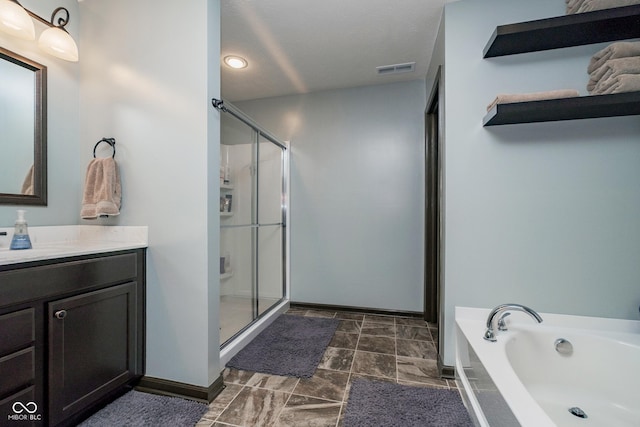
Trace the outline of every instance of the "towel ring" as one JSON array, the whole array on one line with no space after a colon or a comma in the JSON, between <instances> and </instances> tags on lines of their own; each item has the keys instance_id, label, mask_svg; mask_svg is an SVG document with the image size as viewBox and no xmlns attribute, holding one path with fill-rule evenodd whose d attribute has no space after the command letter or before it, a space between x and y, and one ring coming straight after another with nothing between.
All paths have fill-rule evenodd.
<instances>
[{"instance_id":1,"label":"towel ring","mask_svg":"<svg viewBox=\"0 0 640 427\"><path fill-rule=\"evenodd\" d=\"M105 142L111 146L113 150L112 158L115 158L116 150L115 145L116 141L115 138L102 138L102 139L98 141L94 147L93 152L93 157L96 158L96 149L101 142Z\"/></svg>"}]
</instances>

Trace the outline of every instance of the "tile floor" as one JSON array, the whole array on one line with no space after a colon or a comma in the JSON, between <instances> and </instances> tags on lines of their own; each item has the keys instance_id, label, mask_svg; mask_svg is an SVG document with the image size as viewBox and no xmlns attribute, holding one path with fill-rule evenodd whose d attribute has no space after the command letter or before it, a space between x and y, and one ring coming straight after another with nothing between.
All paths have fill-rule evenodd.
<instances>
[{"instance_id":1,"label":"tile floor","mask_svg":"<svg viewBox=\"0 0 640 427\"><path fill-rule=\"evenodd\" d=\"M314 376L308 379L277 376L225 368L224 379L226 387L209 406L209 410L198 423L196 427L244 426L248 427L267 426L322 426L341 427L351 380L361 377L416 386L456 389L455 381L440 379L437 375L436 352L437 328L419 319L402 317L303 309L294 307L287 312L296 315L339 318L341 322Z\"/></svg>"}]
</instances>

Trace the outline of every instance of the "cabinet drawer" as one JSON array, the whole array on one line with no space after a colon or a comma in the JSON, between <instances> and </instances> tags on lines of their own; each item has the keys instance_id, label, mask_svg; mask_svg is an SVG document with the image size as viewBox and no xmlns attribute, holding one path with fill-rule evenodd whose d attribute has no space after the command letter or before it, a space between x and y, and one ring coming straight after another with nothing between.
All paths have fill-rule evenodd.
<instances>
[{"instance_id":1,"label":"cabinet drawer","mask_svg":"<svg viewBox=\"0 0 640 427\"><path fill-rule=\"evenodd\" d=\"M47 298L66 293L78 292L86 289L113 284L122 283L128 280L135 280L139 272L139 264L138 259L142 257L143 251L104 256L87 259L31 267L5 271L0 271L0 306L8 306L12 304L22 303L38 299Z\"/></svg>"},{"instance_id":2,"label":"cabinet drawer","mask_svg":"<svg viewBox=\"0 0 640 427\"><path fill-rule=\"evenodd\" d=\"M35 340L34 317L34 310L31 308L0 316L0 356L32 344Z\"/></svg>"},{"instance_id":3,"label":"cabinet drawer","mask_svg":"<svg viewBox=\"0 0 640 427\"><path fill-rule=\"evenodd\" d=\"M0 389L0 396L16 390L22 387L29 385L34 381L35 375L35 355L34 346L0 358Z\"/></svg>"}]
</instances>

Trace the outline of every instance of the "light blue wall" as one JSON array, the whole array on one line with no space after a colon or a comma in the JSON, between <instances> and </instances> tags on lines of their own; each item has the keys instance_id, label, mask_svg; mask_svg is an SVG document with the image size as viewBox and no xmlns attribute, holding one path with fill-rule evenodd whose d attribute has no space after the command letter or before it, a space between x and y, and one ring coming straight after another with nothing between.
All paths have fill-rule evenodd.
<instances>
[{"instance_id":1,"label":"light blue wall","mask_svg":"<svg viewBox=\"0 0 640 427\"><path fill-rule=\"evenodd\" d=\"M237 106L280 138L291 141L291 297L292 301L414 311L423 311L423 233L424 187L423 181L425 85L423 81L362 87L242 102Z\"/></svg>"},{"instance_id":2,"label":"light blue wall","mask_svg":"<svg viewBox=\"0 0 640 427\"><path fill-rule=\"evenodd\" d=\"M12 226L16 217L16 209L27 209L26 217L30 226L43 225L61 225L76 224L79 218L82 193L79 175L81 160L78 148L80 144L78 131L79 125L79 63L71 63L46 54L37 47L37 37L45 28L44 24L34 21L36 32L36 40L32 41L22 40L0 32L0 46L46 66L48 74L48 121L47 138L48 160L48 207L28 206L0 205L0 227ZM20 4L48 20L54 9L59 6L65 7L69 10L71 18L66 28L77 41L79 24L78 2L74 0L23 0ZM5 242L0 242L0 246L6 247ZM0 172L0 180L4 179Z\"/></svg>"},{"instance_id":3,"label":"light blue wall","mask_svg":"<svg viewBox=\"0 0 640 427\"><path fill-rule=\"evenodd\" d=\"M80 48L79 63L65 62L40 52L36 42L22 41L0 33L0 45L48 67L48 181L49 202L47 207L26 207L29 225L103 224L108 225L149 225L148 275L147 375L202 386L209 386L220 374L218 301L219 289L218 259L219 219L218 209L219 117L209 104L210 97L219 97L219 0L199 0L183 4L145 0L107 2L66 0L23 0L21 4L46 18L57 5L67 7L72 17L68 28ZM123 183L123 203L121 216L93 221L81 221L79 215L85 171L95 142L105 135L117 138L117 155ZM15 210L24 207L1 205L0 226L11 226L16 217ZM36 33L44 28L36 23Z\"/></svg>"},{"instance_id":4,"label":"light blue wall","mask_svg":"<svg viewBox=\"0 0 640 427\"><path fill-rule=\"evenodd\" d=\"M221 99L220 54L220 0L208 0L206 5L207 27L206 54L207 96L206 102L207 108L207 134L206 138L207 180L207 226L206 233L208 237L207 244L207 264L208 268L207 289L207 311L208 319L206 331L206 337L208 344L208 385L216 380L224 367L220 365L220 311L219 307L220 297L220 271L219 267L220 247L220 226L219 203L220 190L219 183L220 145L221 122L219 113L210 107L209 99L214 98ZM198 180L199 185L203 184Z\"/></svg>"},{"instance_id":5,"label":"light blue wall","mask_svg":"<svg viewBox=\"0 0 640 427\"><path fill-rule=\"evenodd\" d=\"M539 311L637 319L640 295L640 121L637 116L482 128L482 119L488 105L498 93L531 92L575 87L584 95L588 77L586 70L590 57L607 44L594 45L482 60L482 50L496 25L562 15L564 11L563 1L494 0L476 1L469 0L447 4L445 11L445 119L446 123L445 164L445 364L453 365L454 306L492 307L505 302L523 303Z\"/></svg>"},{"instance_id":6,"label":"light blue wall","mask_svg":"<svg viewBox=\"0 0 640 427\"><path fill-rule=\"evenodd\" d=\"M146 375L206 387L220 374L218 324L219 266L218 257L219 221L218 205L219 117L210 104L210 98L219 94L219 0L176 2L149 0L111 0L107 2L89 1L81 3L82 20L81 43L82 90L80 119L81 151L83 158L90 158L94 142L104 136L115 137L123 189L122 211L120 216L86 223L150 226L147 273L147 346Z\"/></svg>"},{"instance_id":7,"label":"light blue wall","mask_svg":"<svg viewBox=\"0 0 640 427\"><path fill-rule=\"evenodd\" d=\"M440 89L439 100L441 103L439 106L440 110L444 110L444 102L446 101L444 97L443 84L445 80L444 65L445 45L444 41L445 33L444 8L439 25L437 36L431 56L431 60L428 69L426 79L426 91L427 98L429 98L436 82L437 74L440 68L440 79L438 86ZM442 134L447 129L441 129L438 131Z\"/></svg>"}]
</instances>

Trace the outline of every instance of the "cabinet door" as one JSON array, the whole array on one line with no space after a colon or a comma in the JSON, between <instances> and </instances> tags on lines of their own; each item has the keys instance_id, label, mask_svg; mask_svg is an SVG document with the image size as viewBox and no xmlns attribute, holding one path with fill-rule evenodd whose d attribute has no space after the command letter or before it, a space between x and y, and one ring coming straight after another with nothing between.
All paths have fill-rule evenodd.
<instances>
[{"instance_id":1,"label":"cabinet door","mask_svg":"<svg viewBox=\"0 0 640 427\"><path fill-rule=\"evenodd\" d=\"M78 412L136 376L136 282L124 284L48 303L49 347L49 404L50 424L55 425L64 419Z\"/></svg>"}]
</instances>

